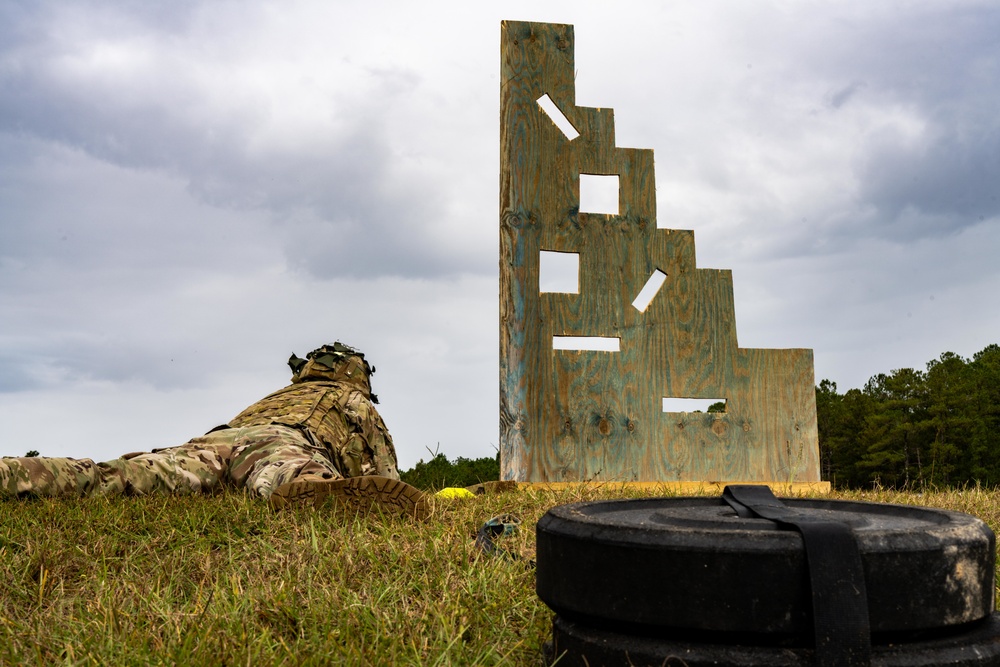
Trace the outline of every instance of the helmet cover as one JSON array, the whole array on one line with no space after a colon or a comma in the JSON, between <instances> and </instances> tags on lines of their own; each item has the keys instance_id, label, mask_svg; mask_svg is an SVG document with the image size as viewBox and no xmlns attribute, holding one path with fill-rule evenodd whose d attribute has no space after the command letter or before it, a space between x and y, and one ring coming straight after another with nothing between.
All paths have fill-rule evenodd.
<instances>
[{"instance_id":1,"label":"helmet cover","mask_svg":"<svg viewBox=\"0 0 1000 667\"><path fill-rule=\"evenodd\" d=\"M308 353L305 359L299 358L293 353L287 362L293 372L292 383L320 380L340 382L356 385L369 395L373 403L377 403L377 397L371 393L369 377L375 372L375 368L366 361L363 353L338 341L331 345L325 345Z\"/></svg>"}]
</instances>

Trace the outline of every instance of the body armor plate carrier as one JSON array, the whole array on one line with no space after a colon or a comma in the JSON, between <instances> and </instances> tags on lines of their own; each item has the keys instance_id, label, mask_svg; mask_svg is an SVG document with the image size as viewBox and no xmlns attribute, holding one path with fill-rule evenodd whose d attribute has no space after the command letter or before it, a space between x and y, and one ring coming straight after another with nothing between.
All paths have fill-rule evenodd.
<instances>
[{"instance_id":1,"label":"body armor plate carrier","mask_svg":"<svg viewBox=\"0 0 1000 667\"><path fill-rule=\"evenodd\" d=\"M328 452L334 464L343 475L350 477L368 474L375 474L398 479L394 446L385 425L366 394L354 384L314 380L292 384L271 394L250 406L229 422L229 426L236 427L270 424L278 424L300 429L308 438Z\"/></svg>"}]
</instances>

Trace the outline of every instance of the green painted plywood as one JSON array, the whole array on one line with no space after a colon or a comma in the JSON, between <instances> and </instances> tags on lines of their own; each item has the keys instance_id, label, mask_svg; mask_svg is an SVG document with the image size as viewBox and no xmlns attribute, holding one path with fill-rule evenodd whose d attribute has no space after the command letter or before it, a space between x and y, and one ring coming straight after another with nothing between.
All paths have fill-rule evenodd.
<instances>
[{"instance_id":1,"label":"green painted plywood","mask_svg":"<svg viewBox=\"0 0 1000 667\"><path fill-rule=\"evenodd\" d=\"M509 21L501 25L500 362L501 464L504 479L539 482L600 480L629 481L745 480L807 482L819 480L812 352L808 350L740 349L737 344L731 272L696 268L694 236L692 231L657 229L653 151L615 147L613 110L575 106L573 26ZM539 289L540 251L573 252L579 257L579 293L542 293ZM618 215L580 212L580 173L619 176ZM726 398L726 413L662 412L663 398ZM619 351L581 351L553 349L555 335L617 338ZM537 100L547 93L580 134L569 140L541 109ZM643 313L631 304L655 269L667 275L662 287Z\"/></svg>"}]
</instances>

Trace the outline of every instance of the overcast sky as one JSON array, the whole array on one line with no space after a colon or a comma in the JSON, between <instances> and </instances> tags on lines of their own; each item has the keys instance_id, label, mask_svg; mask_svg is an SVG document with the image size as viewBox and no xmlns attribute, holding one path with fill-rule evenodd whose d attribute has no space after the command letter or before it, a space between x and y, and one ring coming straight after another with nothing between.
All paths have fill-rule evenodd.
<instances>
[{"instance_id":1,"label":"overcast sky","mask_svg":"<svg viewBox=\"0 0 1000 667\"><path fill-rule=\"evenodd\" d=\"M498 443L498 301L499 37L503 18L575 24L578 105L615 108L618 145L655 150L659 226L695 230L699 267L732 268L741 347L807 347L815 350L816 378L835 380L842 392L881 372L923 365L946 350L967 356L1000 339L1000 9L996 2L545 2L128 1L0 0L0 454L113 458L123 453L177 444L204 432L288 381L287 357L338 339L362 349L378 369L372 380L404 470L436 448L450 456L492 456Z\"/></svg>"}]
</instances>

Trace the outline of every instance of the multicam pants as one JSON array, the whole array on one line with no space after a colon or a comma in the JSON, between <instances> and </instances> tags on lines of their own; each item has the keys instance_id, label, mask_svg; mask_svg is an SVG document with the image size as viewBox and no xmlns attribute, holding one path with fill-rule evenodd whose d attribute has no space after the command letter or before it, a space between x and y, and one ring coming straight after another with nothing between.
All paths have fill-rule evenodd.
<instances>
[{"instance_id":1,"label":"multicam pants","mask_svg":"<svg viewBox=\"0 0 1000 667\"><path fill-rule=\"evenodd\" d=\"M55 458L0 458L0 499L6 497L170 493L209 493L228 485L245 488L266 499L279 486L301 476L337 479L342 477L324 448L312 444L301 431L290 427L272 424L218 430L193 439L181 446L128 455L111 461L96 464L90 459Z\"/></svg>"}]
</instances>

